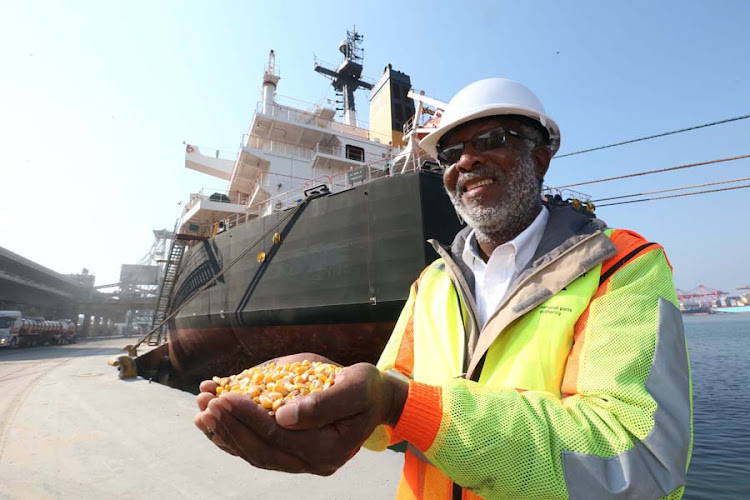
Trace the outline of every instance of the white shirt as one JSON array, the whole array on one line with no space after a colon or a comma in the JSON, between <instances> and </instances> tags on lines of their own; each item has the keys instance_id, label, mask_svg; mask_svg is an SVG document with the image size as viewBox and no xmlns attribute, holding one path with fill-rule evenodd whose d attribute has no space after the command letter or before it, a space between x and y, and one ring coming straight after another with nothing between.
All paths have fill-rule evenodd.
<instances>
[{"instance_id":1,"label":"white shirt","mask_svg":"<svg viewBox=\"0 0 750 500\"><path fill-rule=\"evenodd\" d=\"M486 264L480 254L475 231L471 232L466 240L462 256L463 261L469 266L475 277L475 296L478 309L479 320L482 327L486 322L488 317L505 297L509 287L532 258L540 242L549 217L548 209L543 206L540 212L533 222L515 238L499 246L494 250Z\"/></svg>"}]
</instances>

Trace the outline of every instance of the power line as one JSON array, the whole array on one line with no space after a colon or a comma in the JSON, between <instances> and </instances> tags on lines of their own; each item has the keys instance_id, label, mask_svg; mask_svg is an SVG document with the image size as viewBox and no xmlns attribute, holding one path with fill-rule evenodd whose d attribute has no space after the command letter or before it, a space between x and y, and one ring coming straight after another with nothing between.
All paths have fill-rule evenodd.
<instances>
[{"instance_id":1,"label":"power line","mask_svg":"<svg viewBox=\"0 0 750 500\"><path fill-rule=\"evenodd\" d=\"M560 189L591 184L598 183L627 178L671 171L690 168L712 164L737 160L741 159L750 158L750 154L725 158L703 162L689 164L641 172L619 176L605 178L588 181L555 187L550 189Z\"/></svg>"},{"instance_id":2,"label":"power line","mask_svg":"<svg viewBox=\"0 0 750 500\"><path fill-rule=\"evenodd\" d=\"M690 196L707 193L727 191L739 189L750 188L750 183L745 185L701 191L695 192L664 196L634 200L624 201L606 204L598 205L599 206L596 208L603 207L624 204L636 203L655 200L673 198Z\"/></svg>"},{"instance_id":3,"label":"power line","mask_svg":"<svg viewBox=\"0 0 750 500\"><path fill-rule=\"evenodd\" d=\"M704 124L663 133L629 140L608 145L582 150L560 155L553 157L558 159L595 151L633 143L671 135L694 130L745 119L750 118L750 114Z\"/></svg>"},{"instance_id":4,"label":"power line","mask_svg":"<svg viewBox=\"0 0 750 500\"><path fill-rule=\"evenodd\" d=\"M734 179L693 185L674 188L631 194L612 197L602 198L596 200L592 200L592 202L597 203L603 201L619 199L654 194L691 189L708 186L717 185L750 180L750 177L743 177Z\"/></svg>"}]
</instances>

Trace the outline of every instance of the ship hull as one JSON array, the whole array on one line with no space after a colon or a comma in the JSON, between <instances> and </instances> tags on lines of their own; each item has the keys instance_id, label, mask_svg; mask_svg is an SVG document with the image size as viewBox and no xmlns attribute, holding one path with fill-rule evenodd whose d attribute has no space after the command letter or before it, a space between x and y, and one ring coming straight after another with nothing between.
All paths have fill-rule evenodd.
<instances>
[{"instance_id":1,"label":"ship hull","mask_svg":"<svg viewBox=\"0 0 750 500\"><path fill-rule=\"evenodd\" d=\"M173 294L171 308L182 307L170 325L168 349L170 385L190 385L215 375L227 375L272 358L298 352L316 352L344 365L361 361L376 362L408 296L409 286L437 255L426 240L432 238L449 243L461 227L437 173L421 172L379 179L368 184L311 201L294 212L282 211L241 225L191 247L183 259ZM145 373L166 360L140 359L139 369ZM190 297L212 280L206 291Z\"/></svg>"}]
</instances>

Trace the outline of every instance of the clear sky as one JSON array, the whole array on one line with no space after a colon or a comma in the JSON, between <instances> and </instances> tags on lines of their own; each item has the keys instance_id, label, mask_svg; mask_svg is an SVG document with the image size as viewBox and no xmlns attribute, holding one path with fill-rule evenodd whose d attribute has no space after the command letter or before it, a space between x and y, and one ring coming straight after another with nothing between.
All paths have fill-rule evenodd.
<instances>
[{"instance_id":1,"label":"clear sky","mask_svg":"<svg viewBox=\"0 0 750 500\"><path fill-rule=\"evenodd\" d=\"M121 263L136 263L150 250L153 229L172 228L189 194L203 188L225 188L225 182L184 168L184 141L207 148L236 152L260 97L262 70L273 48L282 74L277 93L312 103L335 96L326 79L313 72L313 55L336 64L339 60L338 43L354 24L365 39L365 76L376 80L387 63L411 76L413 86L445 101L467 83L489 76L504 76L523 82L534 90L563 130L560 154L750 113L750 3L741 0L703 1L556 2L550 1L351 2L295 1L262 2L140 1L0 1L0 245L64 274L88 267L100 284L117 282ZM612 226L630 228L665 246L674 268L676 285L687 290L701 283L728 291L750 284L749 189L602 208L596 214ZM553 161L546 183L552 186L750 153L750 119L674 136ZM750 176L750 159L582 187L581 191L598 198ZM367 94L361 90L357 98L359 118L367 120Z\"/></svg>"}]
</instances>

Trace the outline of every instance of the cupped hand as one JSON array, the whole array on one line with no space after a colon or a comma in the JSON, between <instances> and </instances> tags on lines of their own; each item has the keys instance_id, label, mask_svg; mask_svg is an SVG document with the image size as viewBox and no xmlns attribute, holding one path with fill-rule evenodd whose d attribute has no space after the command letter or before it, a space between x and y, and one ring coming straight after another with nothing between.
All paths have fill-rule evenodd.
<instances>
[{"instance_id":1,"label":"cupped hand","mask_svg":"<svg viewBox=\"0 0 750 500\"><path fill-rule=\"evenodd\" d=\"M200 411L194 418L194 423L198 429L202 432L217 446L224 451L233 455L238 455L221 437L216 434L217 420L219 410L215 409L209 410L209 403L217 397L216 391L219 385L212 380L205 380L199 386L200 392L196 399L197 404ZM312 362L320 361L321 362L339 365L328 359L318 354L306 352L294 354L272 359L263 363L263 365L275 362L277 365L291 363L298 361L308 360Z\"/></svg>"},{"instance_id":2,"label":"cupped hand","mask_svg":"<svg viewBox=\"0 0 750 500\"><path fill-rule=\"evenodd\" d=\"M232 452L256 467L291 472L305 472L320 475L330 475L352 458L377 425L385 423L394 425L403 406L408 388L406 383L384 375L373 365L361 363L344 369L337 375L334 385L329 388L289 402L280 408L274 417L250 399L237 394L227 393L218 398L207 398L207 408L199 415L202 426L215 422L215 434Z\"/></svg>"},{"instance_id":3,"label":"cupped hand","mask_svg":"<svg viewBox=\"0 0 750 500\"><path fill-rule=\"evenodd\" d=\"M236 456L236 453L219 437L215 433L217 418L207 410L210 401L216 398L216 390L218 386L216 383L210 380L204 380L199 386L201 393L195 398L200 411L194 418L194 423L198 429L206 435L212 443L224 451Z\"/></svg>"}]
</instances>

